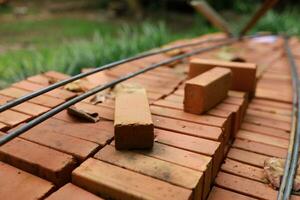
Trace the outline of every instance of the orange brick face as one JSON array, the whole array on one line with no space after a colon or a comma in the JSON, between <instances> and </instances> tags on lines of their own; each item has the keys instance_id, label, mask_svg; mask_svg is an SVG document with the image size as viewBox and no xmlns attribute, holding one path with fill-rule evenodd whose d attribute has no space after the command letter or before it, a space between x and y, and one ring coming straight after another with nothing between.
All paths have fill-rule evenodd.
<instances>
[{"instance_id":1,"label":"orange brick face","mask_svg":"<svg viewBox=\"0 0 300 200\"><path fill-rule=\"evenodd\" d=\"M201 114L206 111L210 109L216 105L224 99L227 95L228 90L231 83L231 72L229 69L221 68L214 68L194 78L187 81L185 86L184 93L184 111L196 114Z\"/></svg>"},{"instance_id":2,"label":"orange brick face","mask_svg":"<svg viewBox=\"0 0 300 200\"><path fill-rule=\"evenodd\" d=\"M116 96L115 107L115 119L114 123L115 133L116 148L120 149L151 148L153 146L154 138L154 128L152 120L148 101L147 96L145 89L139 88L135 89L130 89L118 92Z\"/></svg>"},{"instance_id":3,"label":"orange brick face","mask_svg":"<svg viewBox=\"0 0 300 200\"><path fill-rule=\"evenodd\" d=\"M232 76L233 74L231 89L241 91L248 92L253 95L255 91L256 83L256 65L251 63L232 62L204 59L191 59L190 64L189 77L191 78L196 76L214 67L223 67L228 68L232 70Z\"/></svg>"}]
</instances>

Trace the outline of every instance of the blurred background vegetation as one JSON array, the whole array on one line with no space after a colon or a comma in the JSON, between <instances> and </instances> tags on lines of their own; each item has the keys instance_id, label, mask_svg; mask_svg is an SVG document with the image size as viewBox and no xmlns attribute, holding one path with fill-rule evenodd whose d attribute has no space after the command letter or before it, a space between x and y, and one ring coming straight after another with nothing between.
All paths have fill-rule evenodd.
<instances>
[{"instance_id":1,"label":"blurred background vegetation","mask_svg":"<svg viewBox=\"0 0 300 200\"><path fill-rule=\"evenodd\" d=\"M217 31L201 16L192 9L187 0L107 0L30 0L26 1L18 0L0 0L0 88L33 74L49 70L56 70L70 74L79 73L81 68L98 66L154 48L176 39L193 37L203 34ZM299 14L300 2L296 0L281 0L274 9L269 12L263 17L252 31L268 31L276 33L285 32L290 34L299 35L300 31ZM207 0L227 20L233 28L238 30L257 8L263 0L229 0L223 1Z\"/></svg>"}]
</instances>

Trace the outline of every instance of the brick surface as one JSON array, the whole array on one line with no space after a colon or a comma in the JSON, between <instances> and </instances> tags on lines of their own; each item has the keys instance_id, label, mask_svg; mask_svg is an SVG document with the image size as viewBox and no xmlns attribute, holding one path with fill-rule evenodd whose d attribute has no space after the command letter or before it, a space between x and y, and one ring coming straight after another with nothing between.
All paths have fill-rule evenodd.
<instances>
[{"instance_id":1,"label":"brick surface","mask_svg":"<svg viewBox=\"0 0 300 200\"><path fill-rule=\"evenodd\" d=\"M189 80L185 83L184 102L183 100L184 106L184 110L189 113L200 114L210 109L222 101L227 95L228 90L231 83L231 71L228 69L216 67L201 74Z\"/></svg>"},{"instance_id":2,"label":"brick surface","mask_svg":"<svg viewBox=\"0 0 300 200\"><path fill-rule=\"evenodd\" d=\"M30 142L23 139L15 138L9 142L4 145L0 147L0 160L8 163L16 167L46 179L52 182L57 185L61 185L67 182L70 178L71 172L75 166L75 162L72 156L68 155L46 147ZM1 136L5 135L2 132L0 135Z\"/></svg>"},{"instance_id":3,"label":"brick surface","mask_svg":"<svg viewBox=\"0 0 300 200\"><path fill-rule=\"evenodd\" d=\"M68 200L66 199L75 200L102 200L102 198L98 197L95 195L70 183L67 184L59 189L59 190L55 192L45 199L48 200Z\"/></svg>"},{"instance_id":4,"label":"brick surface","mask_svg":"<svg viewBox=\"0 0 300 200\"><path fill-rule=\"evenodd\" d=\"M35 83L25 80L18 82L13 84L14 87L26 90L32 92L43 89L45 86ZM58 88L44 94L46 95L57 98L67 100L76 96L77 94L69 91Z\"/></svg>"},{"instance_id":5,"label":"brick surface","mask_svg":"<svg viewBox=\"0 0 300 200\"><path fill-rule=\"evenodd\" d=\"M231 89L240 91L249 92L253 94L254 94L256 83L256 65L252 63L231 62L214 60L198 59L192 59L190 62L190 66L189 77L191 78L196 76L216 66L228 68L232 70L232 82Z\"/></svg>"},{"instance_id":6,"label":"brick surface","mask_svg":"<svg viewBox=\"0 0 300 200\"><path fill-rule=\"evenodd\" d=\"M133 89L124 89L123 91L119 91L116 95L115 107L114 124L114 134L116 146L117 149L123 149L146 148L152 148L154 140L154 128L151 116L151 114L146 92L144 88L135 88Z\"/></svg>"},{"instance_id":7,"label":"brick surface","mask_svg":"<svg viewBox=\"0 0 300 200\"><path fill-rule=\"evenodd\" d=\"M27 199L41 199L48 195L55 187L49 182L40 178L18 169L4 163L0 161L0 196L2 200L8 199L12 200Z\"/></svg>"},{"instance_id":8,"label":"brick surface","mask_svg":"<svg viewBox=\"0 0 300 200\"><path fill-rule=\"evenodd\" d=\"M191 190L186 189L143 175L100 161L91 158L86 161L79 167L73 171L72 176L72 181L74 184L84 188L91 192L99 194L104 197L108 197L116 199L150 199L154 199L153 200L162 198L167 199L190 199L192 194Z\"/></svg>"},{"instance_id":9,"label":"brick surface","mask_svg":"<svg viewBox=\"0 0 300 200\"><path fill-rule=\"evenodd\" d=\"M53 129L52 126L49 126L49 123L44 123L34 127L20 136L24 139L43 145L65 153L72 155L80 161L87 159L87 157L93 153L97 150L99 146L95 143L87 141L86 140L70 136L71 135L63 134L67 131L64 131L66 127L65 128L61 127L63 130L61 131ZM74 130L67 129L71 131L75 132L79 130Z\"/></svg>"},{"instance_id":10,"label":"brick surface","mask_svg":"<svg viewBox=\"0 0 300 200\"><path fill-rule=\"evenodd\" d=\"M24 103L18 105L11 108L11 110L12 110L26 114L32 116L36 116L41 114L49 110L49 108L44 106L39 105L28 102L24 102ZM8 97L0 95L0 105L4 104L9 101L13 99L13 98Z\"/></svg>"},{"instance_id":11,"label":"brick surface","mask_svg":"<svg viewBox=\"0 0 300 200\"><path fill-rule=\"evenodd\" d=\"M227 190L214 186L212 189L208 198L208 200L234 200L253 200L256 198L254 198L236 193L229 190Z\"/></svg>"},{"instance_id":12,"label":"brick surface","mask_svg":"<svg viewBox=\"0 0 300 200\"><path fill-rule=\"evenodd\" d=\"M203 182L204 176L202 172L187 168L158 159L157 159L140 154L130 151L117 151L113 146L107 145L96 154L95 157L96 158L114 165L144 174L173 184L179 186L189 189L193 190L194 199L201 199L202 194L203 190ZM132 160L134 160L134 165L132 164Z\"/></svg>"},{"instance_id":13,"label":"brick surface","mask_svg":"<svg viewBox=\"0 0 300 200\"><path fill-rule=\"evenodd\" d=\"M63 100L56 98L44 95L40 95L40 96L34 98L28 101L30 102L44 106L51 108L55 107L64 102ZM0 89L0 94L6 96L14 98L18 98L27 94L29 93L31 93L27 91L22 89L11 87L1 90Z\"/></svg>"},{"instance_id":14,"label":"brick surface","mask_svg":"<svg viewBox=\"0 0 300 200\"><path fill-rule=\"evenodd\" d=\"M29 120L32 116L30 116L26 114L21 113L11 110L6 110L0 113L0 122L1 122L11 127L15 126L25 121Z\"/></svg>"}]
</instances>

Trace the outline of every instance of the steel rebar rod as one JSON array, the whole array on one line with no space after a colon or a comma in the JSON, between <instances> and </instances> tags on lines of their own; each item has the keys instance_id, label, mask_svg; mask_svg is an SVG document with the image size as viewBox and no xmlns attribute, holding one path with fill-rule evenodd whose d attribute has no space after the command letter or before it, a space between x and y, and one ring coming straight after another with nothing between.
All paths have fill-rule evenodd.
<instances>
[{"instance_id":1,"label":"steel rebar rod","mask_svg":"<svg viewBox=\"0 0 300 200\"><path fill-rule=\"evenodd\" d=\"M290 65L292 78L293 92L293 121L291 133L289 146L286 160L285 165L284 174L281 183L277 198L279 200L288 200L292 192L295 174L297 170L298 164L299 147L300 137L300 125L299 127L300 119L300 106L299 102L300 98L300 91L299 84L300 82L298 77L297 66L289 44L289 38L284 36L284 48Z\"/></svg>"}]
</instances>

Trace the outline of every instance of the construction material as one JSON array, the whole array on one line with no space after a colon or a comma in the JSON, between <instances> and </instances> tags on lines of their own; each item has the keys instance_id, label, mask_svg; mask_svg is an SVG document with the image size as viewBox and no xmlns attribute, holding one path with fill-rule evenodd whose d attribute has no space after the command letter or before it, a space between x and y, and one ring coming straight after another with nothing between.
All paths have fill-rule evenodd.
<instances>
[{"instance_id":1,"label":"construction material","mask_svg":"<svg viewBox=\"0 0 300 200\"><path fill-rule=\"evenodd\" d=\"M154 128L153 123L151 118L151 114L146 92L145 88L124 88L117 91L115 103L114 132L115 133L116 149L131 149L152 148L154 140Z\"/></svg>"},{"instance_id":2,"label":"construction material","mask_svg":"<svg viewBox=\"0 0 300 200\"><path fill-rule=\"evenodd\" d=\"M184 99L184 110L187 112L197 114L201 114L210 109L226 98L231 82L231 71L228 69L216 67L186 82L185 88Z\"/></svg>"}]
</instances>

